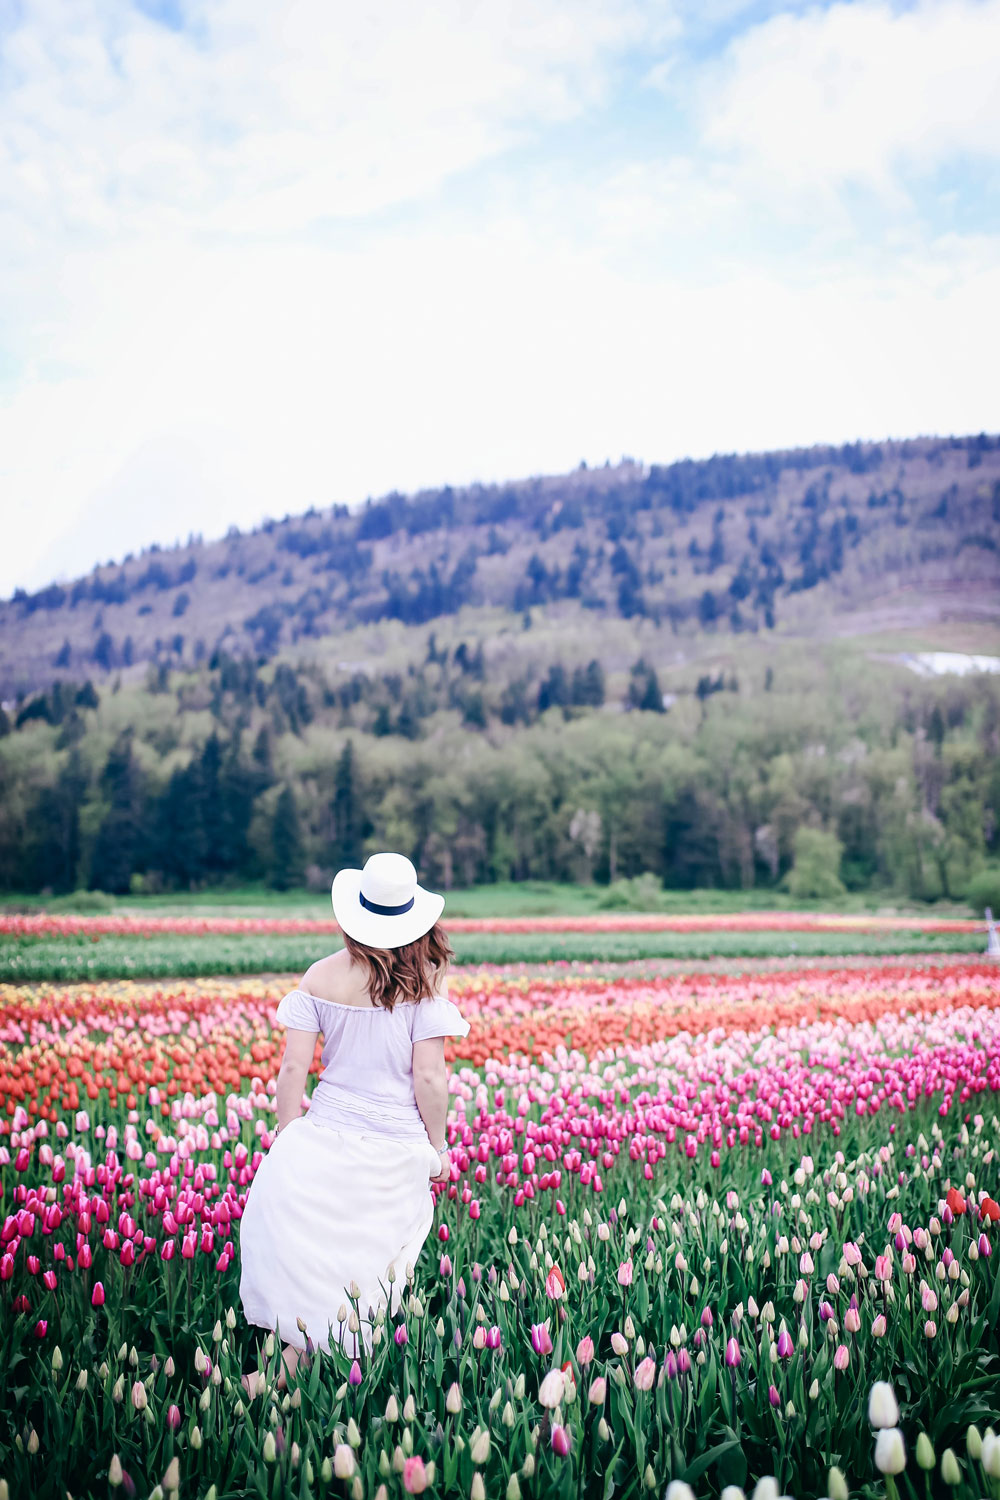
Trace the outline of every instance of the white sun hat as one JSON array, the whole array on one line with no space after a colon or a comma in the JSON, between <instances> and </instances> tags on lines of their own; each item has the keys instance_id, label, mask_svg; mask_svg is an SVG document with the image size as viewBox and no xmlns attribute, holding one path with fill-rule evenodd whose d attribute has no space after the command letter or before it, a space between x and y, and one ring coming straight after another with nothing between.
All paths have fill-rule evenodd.
<instances>
[{"instance_id":1,"label":"white sun hat","mask_svg":"<svg viewBox=\"0 0 1000 1500\"><path fill-rule=\"evenodd\" d=\"M443 910L445 898L419 887L414 865L407 857L395 852L380 852L370 856L362 870L342 868L334 879L331 892L334 915L343 932L363 945L380 949L397 948L417 940L432 928Z\"/></svg>"}]
</instances>

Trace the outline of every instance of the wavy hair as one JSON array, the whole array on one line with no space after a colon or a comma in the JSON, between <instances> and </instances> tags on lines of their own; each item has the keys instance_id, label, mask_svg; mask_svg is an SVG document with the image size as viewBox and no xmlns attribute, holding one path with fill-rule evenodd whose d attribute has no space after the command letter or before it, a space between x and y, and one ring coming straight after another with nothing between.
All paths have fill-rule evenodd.
<instances>
[{"instance_id":1,"label":"wavy hair","mask_svg":"<svg viewBox=\"0 0 1000 1500\"><path fill-rule=\"evenodd\" d=\"M367 971L369 993L373 1004L391 1010L398 1001L416 1002L433 994L443 972L454 955L446 934L438 922L429 931L411 943L390 949L379 949L362 944L344 932L344 942L352 961Z\"/></svg>"}]
</instances>

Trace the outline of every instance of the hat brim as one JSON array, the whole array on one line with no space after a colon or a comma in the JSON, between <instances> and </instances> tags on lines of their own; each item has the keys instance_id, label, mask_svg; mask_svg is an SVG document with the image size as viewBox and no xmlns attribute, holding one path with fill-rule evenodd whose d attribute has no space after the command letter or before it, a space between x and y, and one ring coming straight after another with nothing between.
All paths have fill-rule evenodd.
<instances>
[{"instance_id":1,"label":"hat brim","mask_svg":"<svg viewBox=\"0 0 1000 1500\"><path fill-rule=\"evenodd\" d=\"M404 913L388 916L370 912L360 902L362 870L342 869L334 878L331 893L334 915L342 931L356 941L373 948L390 949L405 946L426 934L439 918L445 903L445 897L415 886L413 906Z\"/></svg>"}]
</instances>

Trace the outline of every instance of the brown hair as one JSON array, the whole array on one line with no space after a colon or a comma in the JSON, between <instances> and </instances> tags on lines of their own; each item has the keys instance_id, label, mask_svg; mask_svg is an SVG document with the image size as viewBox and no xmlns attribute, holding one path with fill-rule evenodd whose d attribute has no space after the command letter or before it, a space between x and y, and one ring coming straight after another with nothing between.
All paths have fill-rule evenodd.
<instances>
[{"instance_id":1,"label":"brown hair","mask_svg":"<svg viewBox=\"0 0 1000 1500\"><path fill-rule=\"evenodd\" d=\"M397 1001L414 1002L432 994L445 968L454 955L445 932L438 922L429 931L411 943L390 949L380 949L364 945L344 932L344 942L353 963L367 970L369 992L373 1005L382 1006L391 1011Z\"/></svg>"}]
</instances>

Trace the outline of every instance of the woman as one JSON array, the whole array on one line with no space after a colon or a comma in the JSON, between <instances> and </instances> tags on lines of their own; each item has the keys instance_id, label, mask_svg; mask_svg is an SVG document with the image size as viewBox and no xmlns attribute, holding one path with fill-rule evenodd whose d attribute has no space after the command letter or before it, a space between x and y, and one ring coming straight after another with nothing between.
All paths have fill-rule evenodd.
<instances>
[{"instance_id":1,"label":"woman","mask_svg":"<svg viewBox=\"0 0 1000 1500\"><path fill-rule=\"evenodd\" d=\"M309 967L300 986L281 999L276 1016L289 1030L277 1084L278 1131L253 1180L240 1224L241 1298L247 1321L276 1332L285 1345L277 1387L284 1388L307 1344L322 1350L335 1340L356 1354L358 1337L371 1349L372 1323L379 1306L396 1313L408 1268L414 1266L434 1219L430 1181L446 1181L450 1174L445 1131L448 1091L443 1037L467 1035L470 1027L446 995L446 970L453 953L438 921L445 899L420 888L412 862L398 853L372 854L362 870L341 869L331 888L334 913L345 939L345 948ZM318 1034L323 1033L322 1071L305 1114L300 1109ZM259 1371L242 1377L251 1398L260 1385ZM353 1293L359 1305L359 1319L350 1306Z\"/></svg>"}]
</instances>

